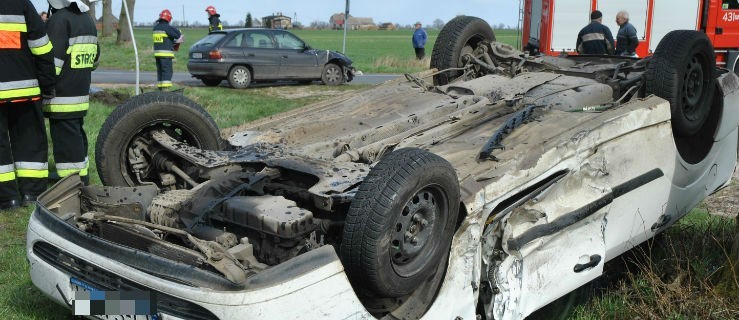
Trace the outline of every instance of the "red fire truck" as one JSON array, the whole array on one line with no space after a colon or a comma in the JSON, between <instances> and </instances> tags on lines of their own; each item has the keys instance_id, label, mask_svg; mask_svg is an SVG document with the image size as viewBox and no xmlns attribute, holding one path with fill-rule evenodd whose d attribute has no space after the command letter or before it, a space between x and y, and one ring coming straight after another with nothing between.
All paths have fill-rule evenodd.
<instances>
[{"instance_id":1,"label":"red fire truck","mask_svg":"<svg viewBox=\"0 0 739 320\"><path fill-rule=\"evenodd\" d=\"M651 54L665 34L672 30L681 29L699 30L705 32L711 40L715 48L717 65L739 73L739 0L523 0L523 33L522 41L524 47L537 48L540 52L550 55L574 52L577 35L581 28L589 23L589 13L594 10L599 10L604 14L603 23L610 28L615 38L619 28L615 21L616 14L622 10L628 11L630 18L630 22L635 26L640 42L636 53L641 57Z\"/></svg>"}]
</instances>

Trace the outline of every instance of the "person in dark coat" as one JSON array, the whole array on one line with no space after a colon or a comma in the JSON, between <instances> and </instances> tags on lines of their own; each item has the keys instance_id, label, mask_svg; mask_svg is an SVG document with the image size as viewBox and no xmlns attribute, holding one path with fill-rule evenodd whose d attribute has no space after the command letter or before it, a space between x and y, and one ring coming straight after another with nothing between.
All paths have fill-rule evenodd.
<instances>
[{"instance_id":1,"label":"person in dark coat","mask_svg":"<svg viewBox=\"0 0 739 320\"><path fill-rule=\"evenodd\" d=\"M55 90L57 97L43 100L45 116L49 118L49 129L52 142L56 174L61 178L77 173L85 183L89 181L88 141L84 126L84 119L89 107L89 93L91 81L91 72L97 67L100 51L95 23L88 13L89 7L80 0L48 0L52 10L46 25L49 37L53 45L54 60L57 77Z\"/></svg>"},{"instance_id":2,"label":"person in dark coat","mask_svg":"<svg viewBox=\"0 0 739 320\"><path fill-rule=\"evenodd\" d=\"M609 28L602 24L602 13L596 9L590 14L591 23L586 26L579 32L576 44L577 52L581 54L586 54L605 55L614 53L614 42L612 34Z\"/></svg>"},{"instance_id":3,"label":"person in dark coat","mask_svg":"<svg viewBox=\"0 0 739 320\"><path fill-rule=\"evenodd\" d=\"M172 14L168 9L164 9L160 14L158 19L155 23L153 30L154 55L156 60L157 72L157 88L160 90L168 90L172 87L173 65L173 60L175 57L175 52L179 46L178 44L182 42L183 37L181 32L177 29L170 25L172 18Z\"/></svg>"},{"instance_id":4,"label":"person in dark coat","mask_svg":"<svg viewBox=\"0 0 739 320\"><path fill-rule=\"evenodd\" d=\"M639 43L639 41L635 27L629 22L629 14L625 11L619 11L616 17L616 22L620 27L617 34L617 38L615 54L625 56L636 57L636 49Z\"/></svg>"},{"instance_id":5,"label":"person in dark coat","mask_svg":"<svg viewBox=\"0 0 739 320\"><path fill-rule=\"evenodd\" d=\"M220 20L220 14L217 13L215 7L213 6L208 6L205 11L208 13L209 27L209 32L215 31L218 30L223 30L223 28L222 24Z\"/></svg>"}]
</instances>

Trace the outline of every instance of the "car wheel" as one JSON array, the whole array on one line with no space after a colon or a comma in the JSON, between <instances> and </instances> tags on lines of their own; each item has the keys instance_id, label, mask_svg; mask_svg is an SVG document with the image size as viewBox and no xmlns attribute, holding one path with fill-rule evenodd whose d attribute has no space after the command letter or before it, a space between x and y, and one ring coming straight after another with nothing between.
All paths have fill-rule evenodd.
<instances>
[{"instance_id":1,"label":"car wheel","mask_svg":"<svg viewBox=\"0 0 739 320\"><path fill-rule=\"evenodd\" d=\"M117 186L131 186L140 185L142 180L148 180L152 177L156 178L157 168L148 156L144 156L148 161L148 173L144 176L137 176L129 158L130 154L140 152L151 140L150 133L156 130L165 130L169 135L178 140L202 149L213 150L220 150L223 142L220 136L220 131L212 118L202 107L178 93L160 92L152 92L133 97L115 109L105 121L96 140L95 156L98 173L104 185ZM142 171L140 162L138 172Z\"/></svg>"},{"instance_id":2,"label":"car wheel","mask_svg":"<svg viewBox=\"0 0 739 320\"><path fill-rule=\"evenodd\" d=\"M234 88L239 89L243 89L248 87L252 81L252 77L251 72L247 67L243 66L234 66L230 71L228 77L228 81L230 85Z\"/></svg>"},{"instance_id":3,"label":"car wheel","mask_svg":"<svg viewBox=\"0 0 739 320\"><path fill-rule=\"evenodd\" d=\"M480 42L484 40L495 41L495 35L491 27L483 20L479 18L470 16L459 16L454 18L446 24L440 32L435 42L432 53L430 64L431 68L435 68L441 71L450 68L459 68L465 65L463 58L465 54L473 52ZM434 85L443 85L447 84L461 75L463 71L457 70L453 70L440 73L434 76Z\"/></svg>"},{"instance_id":4,"label":"car wheel","mask_svg":"<svg viewBox=\"0 0 739 320\"><path fill-rule=\"evenodd\" d=\"M202 78L201 81L207 86L211 87L218 86L222 81L222 79L206 78Z\"/></svg>"},{"instance_id":5,"label":"car wheel","mask_svg":"<svg viewBox=\"0 0 739 320\"><path fill-rule=\"evenodd\" d=\"M340 85L344 83L344 78L343 71L341 67L333 63L329 63L324 66L322 73L321 79L324 84L332 86L336 85Z\"/></svg>"},{"instance_id":6,"label":"car wheel","mask_svg":"<svg viewBox=\"0 0 739 320\"><path fill-rule=\"evenodd\" d=\"M712 45L708 37L702 32L683 30L676 30L668 33L659 43L645 73L647 92L654 94L669 101L671 108L673 132L678 136L692 136L698 133L708 118L712 107L715 88L715 59Z\"/></svg>"},{"instance_id":7,"label":"car wheel","mask_svg":"<svg viewBox=\"0 0 739 320\"><path fill-rule=\"evenodd\" d=\"M408 148L397 150L382 158L372 169L362 183L350 206L346 219L340 251L340 257L355 289L362 295L383 298L407 296L420 287L434 295L441 281L439 275L445 268L456 220L460 198L459 185L455 171L449 162L436 155L420 149ZM422 286L435 278L435 288Z\"/></svg>"}]
</instances>

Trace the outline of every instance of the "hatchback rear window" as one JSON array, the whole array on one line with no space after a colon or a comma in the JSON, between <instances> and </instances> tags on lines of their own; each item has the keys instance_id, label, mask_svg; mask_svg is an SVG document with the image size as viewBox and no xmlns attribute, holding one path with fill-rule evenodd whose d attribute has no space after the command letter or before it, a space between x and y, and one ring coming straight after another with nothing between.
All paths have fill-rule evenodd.
<instances>
[{"instance_id":1,"label":"hatchback rear window","mask_svg":"<svg viewBox=\"0 0 739 320\"><path fill-rule=\"evenodd\" d=\"M204 38L196 42L193 46L193 47L206 46L212 46L214 45L224 38L227 35L224 33L214 33L210 34Z\"/></svg>"}]
</instances>

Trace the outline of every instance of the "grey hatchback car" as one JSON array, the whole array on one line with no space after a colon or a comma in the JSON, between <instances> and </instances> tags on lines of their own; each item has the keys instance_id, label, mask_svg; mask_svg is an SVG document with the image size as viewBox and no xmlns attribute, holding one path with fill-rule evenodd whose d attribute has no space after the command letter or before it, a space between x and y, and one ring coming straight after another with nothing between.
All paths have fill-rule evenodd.
<instances>
[{"instance_id":1,"label":"grey hatchback car","mask_svg":"<svg viewBox=\"0 0 739 320\"><path fill-rule=\"evenodd\" d=\"M328 85L339 85L352 80L355 75L351 60L340 52L313 49L302 40L286 30L253 28L244 29L232 29L212 32L192 46L188 55L188 71L194 77L200 79L206 86L218 86L225 78L233 88L245 88L255 81L267 81L290 80L307 83L317 79Z\"/></svg>"}]
</instances>

